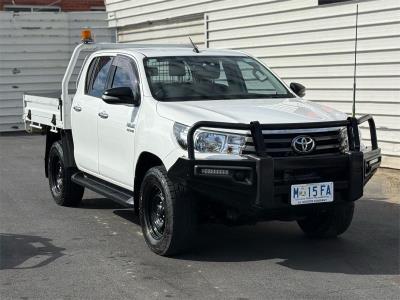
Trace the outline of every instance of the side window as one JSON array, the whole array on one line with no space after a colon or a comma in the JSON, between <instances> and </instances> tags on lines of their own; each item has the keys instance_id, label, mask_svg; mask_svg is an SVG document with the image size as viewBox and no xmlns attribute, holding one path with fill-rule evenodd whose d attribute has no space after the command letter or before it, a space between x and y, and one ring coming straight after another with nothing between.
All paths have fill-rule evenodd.
<instances>
[{"instance_id":1,"label":"side window","mask_svg":"<svg viewBox=\"0 0 400 300\"><path fill-rule=\"evenodd\" d=\"M124 87L130 87L134 94L139 92L138 89L138 75L133 63L129 59L122 57L117 57L113 64L115 67L115 71L111 85L111 88Z\"/></svg>"},{"instance_id":2,"label":"side window","mask_svg":"<svg viewBox=\"0 0 400 300\"><path fill-rule=\"evenodd\" d=\"M132 90L133 92L134 88L134 84L130 75L130 73L127 69L120 67L116 67L116 69L112 85L112 88L123 87L130 87Z\"/></svg>"},{"instance_id":3,"label":"side window","mask_svg":"<svg viewBox=\"0 0 400 300\"><path fill-rule=\"evenodd\" d=\"M113 57L103 56L105 57L100 57L97 59L97 63L94 68L91 83L92 81L92 83L88 90L88 94L95 97L101 97L101 96L104 91L106 87L107 80L109 71L111 66L112 58Z\"/></svg>"}]
</instances>

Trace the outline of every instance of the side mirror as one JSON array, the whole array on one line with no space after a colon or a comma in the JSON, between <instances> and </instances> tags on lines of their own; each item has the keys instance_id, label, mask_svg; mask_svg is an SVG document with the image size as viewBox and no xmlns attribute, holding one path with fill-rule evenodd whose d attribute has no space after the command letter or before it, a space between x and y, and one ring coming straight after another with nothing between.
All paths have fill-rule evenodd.
<instances>
[{"instance_id":1,"label":"side mirror","mask_svg":"<svg viewBox=\"0 0 400 300\"><path fill-rule=\"evenodd\" d=\"M134 104L132 105L137 106L140 104L138 95L135 95L130 87L116 87L118 88L113 88L105 90L103 93L102 97L103 101L109 104Z\"/></svg>"},{"instance_id":2,"label":"side mirror","mask_svg":"<svg viewBox=\"0 0 400 300\"><path fill-rule=\"evenodd\" d=\"M306 87L299 83L294 82L290 84L290 87L293 92L300 97L304 97L306 93Z\"/></svg>"}]
</instances>

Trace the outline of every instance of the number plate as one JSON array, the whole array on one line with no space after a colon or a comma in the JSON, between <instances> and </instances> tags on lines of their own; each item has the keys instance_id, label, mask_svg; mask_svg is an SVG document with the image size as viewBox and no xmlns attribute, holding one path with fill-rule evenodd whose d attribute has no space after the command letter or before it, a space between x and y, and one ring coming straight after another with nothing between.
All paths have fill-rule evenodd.
<instances>
[{"instance_id":1,"label":"number plate","mask_svg":"<svg viewBox=\"0 0 400 300\"><path fill-rule=\"evenodd\" d=\"M294 205L310 204L314 203L333 202L334 188L333 182L324 182L320 183L315 183L305 184L291 185L291 204Z\"/></svg>"}]
</instances>

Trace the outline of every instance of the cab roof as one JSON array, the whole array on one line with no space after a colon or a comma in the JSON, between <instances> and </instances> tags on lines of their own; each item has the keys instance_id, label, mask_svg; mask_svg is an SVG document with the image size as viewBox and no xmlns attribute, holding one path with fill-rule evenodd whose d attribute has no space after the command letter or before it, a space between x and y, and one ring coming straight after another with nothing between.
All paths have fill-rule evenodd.
<instances>
[{"instance_id":1,"label":"cab roof","mask_svg":"<svg viewBox=\"0 0 400 300\"><path fill-rule=\"evenodd\" d=\"M160 47L156 48L127 48L123 51L134 52L138 52L142 54L147 57L156 57L179 56L248 56L241 52L232 50L210 49L199 49L200 51L199 53L193 52L193 48L185 47Z\"/></svg>"}]
</instances>

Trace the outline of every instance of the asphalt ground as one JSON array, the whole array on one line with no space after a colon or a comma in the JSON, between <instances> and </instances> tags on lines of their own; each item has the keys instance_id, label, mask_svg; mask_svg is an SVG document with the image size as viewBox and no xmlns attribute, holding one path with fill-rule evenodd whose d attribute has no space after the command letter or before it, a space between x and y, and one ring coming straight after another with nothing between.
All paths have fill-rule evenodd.
<instances>
[{"instance_id":1,"label":"asphalt ground","mask_svg":"<svg viewBox=\"0 0 400 300\"><path fill-rule=\"evenodd\" d=\"M0 142L0 299L152 299L163 298L190 299L331 299L400 299L399 256L399 213L400 171L381 170L367 186L364 197L357 202L354 220L349 230L338 239L330 240L314 240L305 238L296 223L274 222L262 223L255 226L229 227L221 225L205 225L200 227L196 246L191 253L173 258L160 257L152 253L145 244L137 217L129 210L91 192L86 192L81 206L77 208L58 207L51 198L43 167L44 137L24 135L2 135Z\"/></svg>"}]
</instances>

